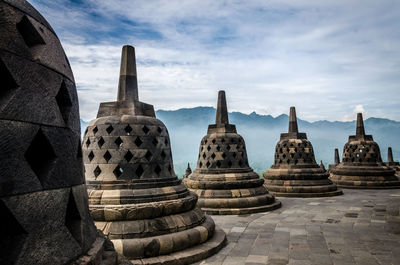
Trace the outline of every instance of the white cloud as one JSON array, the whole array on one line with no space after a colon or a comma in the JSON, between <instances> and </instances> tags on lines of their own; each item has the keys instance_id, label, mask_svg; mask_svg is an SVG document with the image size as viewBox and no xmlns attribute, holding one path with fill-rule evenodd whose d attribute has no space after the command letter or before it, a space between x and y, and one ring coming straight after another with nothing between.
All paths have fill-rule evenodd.
<instances>
[{"instance_id":1,"label":"white cloud","mask_svg":"<svg viewBox=\"0 0 400 265\"><path fill-rule=\"evenodd\" d=\"M66 1L58 0L47 6L40 0L33 1L58 32L71 63L79 91L81 115L83 119L95 118L99 102L115 100L119 70L119 57L122 44L134 44L136 49L140 95L142 101L152 104L158 109L173 109L203 105L214 106L218 89L226 89L230 110L277 115L288 112L289 106L296 105L299 117L309 120L354 120L355 106L362 106L368 109L368 114L400 120L399 86L400 82L400 37L398 29L400 25L400 3L392 1L252 1L127 1L89 0L81 7L68 5ZM160 37L151 38L152 32L156 32Z\"/></svg>"}]
</instances>

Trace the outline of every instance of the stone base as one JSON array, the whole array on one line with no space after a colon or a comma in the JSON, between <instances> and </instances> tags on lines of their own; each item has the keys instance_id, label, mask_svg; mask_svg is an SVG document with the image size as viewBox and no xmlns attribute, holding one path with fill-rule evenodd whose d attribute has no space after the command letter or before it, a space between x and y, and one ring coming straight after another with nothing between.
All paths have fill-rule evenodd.
<instances>
[{"instance_id":1,"label":"stone base","mask_svg":"<svg viewBox=\"0 0 400 265\"><path fill-rule=\"evenodd\" d=\"M383 166L355 166L339 165L331 172L330 179L339 187L345 188L360 189L396 189L400 188L400 179L395 175L395 171L389 167Z\"/></svg>"},{"instance_id":2,"label":"stone base","mask_svg":"<svg viewBox=\"0 0 400 265\"><path fill-rule=\"evenodd\" d=\"M269 192L272 194L276 196L277 197L297 197L304 198L323 197L327 197L343 195L343 191L341 190L337 190L335 191L329 192L325 192L317 193L319 192L313 193L293 193L275 192Z\"/></svg>"},{"instance_id":3,"label":"stone base","mask_svg":"<svg viewBox=\"0 0 400 265\"><path fill-rule=\"evenodd\" d=\"M242 208L201 208L206 214L215 215L240 215L251 214L255 213L271 211L277 209L281 207L281 202L277 200L275 200L275 202L271 204L254 207Z\"/></svg>"},{"instance_id":4,"label":"stone base","mask_svg":"<svg viewBox=\"0 0 400 265\"><path fill-rule=\"evenodd\" d=\"M216 226L214 232L213 236L207 241L202 244L180 251L172 253L168 255L163 255L156 257L140 259L132 260L130 261L134 264L140 265L145 264L151 265L160 264L166 265L168 264L173 265L180 264L178 265L190 264L204 259L213 255L226 245L226 236L223 230Z\"/></svg>"},{"instance_id":5,"label":"stone base","mask_svg":"<svg viewBox=\"0 0 400 265\"><path fill-rule=\"evenodd\" d=\"M112 243L101 235L99 235L96 239L91 248L86 254L87 255L82 256L77 260L69 264L72 265L126 265L130 265L131 263L123 257L119 257L118 253L114 249Z\"/></svg>"}]
</instances>

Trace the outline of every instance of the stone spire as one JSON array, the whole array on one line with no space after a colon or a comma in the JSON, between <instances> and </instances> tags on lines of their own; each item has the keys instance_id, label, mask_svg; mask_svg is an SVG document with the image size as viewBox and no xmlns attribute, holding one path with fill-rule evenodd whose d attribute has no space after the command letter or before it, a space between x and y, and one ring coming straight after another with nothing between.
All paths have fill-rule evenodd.
<instances>
[{"instance_id":1,"label":"stone spire","mask_svg":"<svg viewBox=\"0 0 400 265\"><path fill-rule=\"evenodd\" d=\"M127 115L142 116L155 117L155 114L153 105L147 104L139 101L138 94L138 89L136 65L135 52L134 46L124 45L122 50L119 81L117 101L111 102L103 102L101 103L98 111L97 118L118 115Z\"/></svg>"},{"instance_id":2,"label":"stone spire","mask_svg":"<svg viewBox=\"0 0 400 265\"><path fill-rule=\"evenodd\" d=\"M296 113L295 107L291 106L293 107L290 107L289 125L288 133L298 133L298 129Z\"/></svg>"},{"instance_id":3,"label":"stone spire","mask_svg":"<svg viewBox=\"0 0 400 265\"><path fill-rule=\"evenodd\" d=\"M392 163L394 162L392 151L392 148L390 147L388 147L388 153L387 162Z\"/></svg>"},{"instance_id":4,"label":"stone spire","mask_svg":"<svg viewBox=\"0 0 400 265\"><path fill-rule=\"evenodd\" d=\"M334 161L334 165L338 165L340 162L340 160L338 148L335 148Z\"/></svg>"},{"instance_id":5,"label":"stone spire","mask_svg":"<svg viewBox=\"0 0 400 265\"><path fill-rule=\"evenodd\" d=\"M129 45L125 45L122 49L121 63L120 68L120 74L118 88L118 101L128 101L133 102L139 100L138 95L138 89L137 76L135 56L135 48Z\"/></svg>"},{"instance_id":6,"label":"stone spire","mask_svg":"<svg viewBox=\"0 0 400 265\"><path fill-rule=\"evenodd\" d=\"M363 118L362 113L358 113L357 116L356 134L356 137L361 137L365 136L365 132Z\"/></svg>"},{"instance_id":7,"label":"stone spire","mask_svg":"<svg viewBox=\"0 0 400 265\"><path fill-rule=\"evenodd\" d=\"M188 163L186 171L184 177L187 178L192 172L191 168L190 167L190 163Z\"/></svg>"},{"instance_id":8,"label":"stone spire","mask_svg":"<svg viewBox=\"0 0 400 265\"><path fill-rule=\"evenodd\" d=\"M229 124L228 114L227 107L225 92L226 91L220 90L218 94L218 99L216 115L216 124L219 125L225 124Z\"/></svg>"}]
</instances>

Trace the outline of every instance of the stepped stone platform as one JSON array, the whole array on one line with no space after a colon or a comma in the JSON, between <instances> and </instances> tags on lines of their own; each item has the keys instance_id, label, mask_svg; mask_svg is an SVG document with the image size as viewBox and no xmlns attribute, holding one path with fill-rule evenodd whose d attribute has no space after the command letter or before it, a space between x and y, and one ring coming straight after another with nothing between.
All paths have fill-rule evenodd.
<instances>
[{"instance_id":1,"label":"stepped stone platform","mask_svg":"<svg viewBox=\"0 0 400 265\"><path fill-rule=\"evenodd\" d=\"M214 254L224 246L226 239L224 232L216 227L213 220L197 207L197 195L188 190L175 175L168 131L164 124L155 117L153 106L139 101L136 72L135 51L132 46L124 46L122 50L121 68L118 95L118 101L101 103L97 118L88 127L85 133L83 143L83 156L89 193L89 208L96 225L113 243L116 250L130 260L134 264L189 264Z\"/></svg>"},{"instance_id":2,"label":"stepped stone platform","mask_svg":"<svg viewBox=\"0 0 400 265\"><path fill-rule=\"evenodd\" d=\"M84 180L77 92L72 71L60 42L54 31L48 23L34 7L24 0L12 1L0 1L0 143L0 264L10 264L61 265L66 264L109 265L118 264L118 257L111 243L98 233L89 212L87 191ZM121 258L119 264L130 264Z\"/></svg>"},{"instance_id":3,"label":"stepped stone platform","mask_svg":"<svg viewBox=\"0 0 400 265\"><path fill-rule=\"evenodd\" d=\"M306 133L298 133L298 128L295 108L291 106L290 112L288 133L282 133L279 141L276 146L275 153L275 160L273 165L263 175L267 189L276 196L293 197L322 197L342 195L342 191L337 189L336 185L332 181L328 179L329 175L321 162L321 166L316 163L312 144L307 138Z\"/></svg>"},{"instance_id":4,"label":"stepped stone platform","mask_svg":"<svg viewBox=\"0 0 400 265\"><path fill-rule=\"evenodd\" d=\"M183 181L188 188L199 196L198 204L207 214L246 214L258 212L274 210L280 207L281 203L274 198L263 185L264 181L249 167L246 149L244 140L236 131L235 125L229 123L225 92L219 90L216 118L216 124L209 125L207 134L201 141L197 166L195 170L187 177Z\"/></svg>"},{"instance_id":5,"label":"stepped stone platform","mask_svg":"<svg viewBox=\"0 0 400 265\"><path fill-rule=\"evenodd\" d=\"M372 135L366 135L365 132L362 114L358 112L357 121L356 135L350 136L348 142L345 144L341 163L331 170L330 175L330 179L340 187L347 188L383 189L390 188L400 188L400 180L395 174L395 170L384 164L381 157L379 145L374 141Z\"/></svg>"},{"instance_id":6,"label":"stepped stone platform","mask_svg":"<svg viewBox=\"0 0 400 265\"><path fill-rule=\"evenodd\" d=\"M201 265L260 265L265 264L274 265L400 265L400 190L345 190L345 195L327 198L305 198L301 199L285 197L280 199L283 207L271 212L237 216L213 216L215 223L227 233L228 245L216 255L194 264Z\"/></svg>"}]
</instances>

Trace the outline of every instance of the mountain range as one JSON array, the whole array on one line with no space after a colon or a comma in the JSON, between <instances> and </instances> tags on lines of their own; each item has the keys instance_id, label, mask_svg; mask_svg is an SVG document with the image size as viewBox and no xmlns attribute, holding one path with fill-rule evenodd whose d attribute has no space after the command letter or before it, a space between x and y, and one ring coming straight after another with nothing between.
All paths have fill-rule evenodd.
<instances>
[{"instance_id":1,"label":"mountain range","mask_svg":"<svg viewBox=\"0 0 400 265\"><path fill-rule=\"evenodd\" d=\"M180 176L184 174L188 161L193 170L196 166L200 142L201 138L207 133L208 124L215 123L215 107L196 107L168 111L160 110L156 111L156 116L165 124L169 131L174 163L175 173ZM228 114L230 123L236 125L237 132L245 138L250 167L260 174L271 166L273 162L275 146L279 140L280 134L288 131L288 117L285 113L274 118L270 115L261 115L254 112L250 114L245 114L238 112L233 112ZM307 133L307 137L312 143L317 161L323 161L325 166L333 162L334 156L334 148L338 148L341 156L344 144L348 141L348 135L355 135L355 121L347 122L336 121L332 122L327 120L312 122L298 119L299 131ZM371 118L364 120L366 134L372 134L375 140L380 146L382 158L386 161L388 146L392 147L395 160L400 157L400 122L382 118ZM81 128L83 133L89 123L81 120Z\"/></svg>"}]
</instances>

